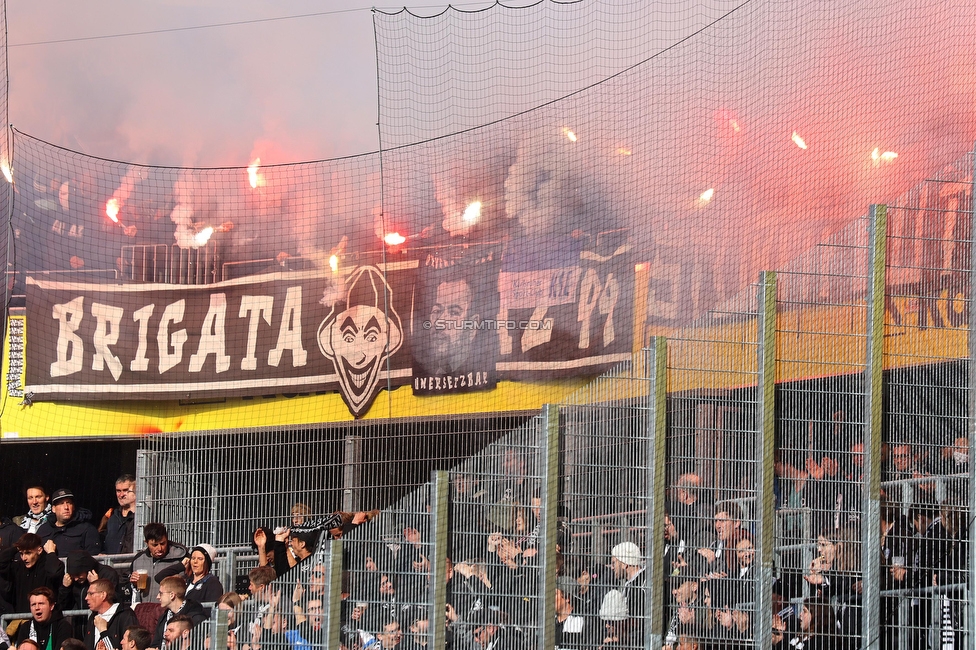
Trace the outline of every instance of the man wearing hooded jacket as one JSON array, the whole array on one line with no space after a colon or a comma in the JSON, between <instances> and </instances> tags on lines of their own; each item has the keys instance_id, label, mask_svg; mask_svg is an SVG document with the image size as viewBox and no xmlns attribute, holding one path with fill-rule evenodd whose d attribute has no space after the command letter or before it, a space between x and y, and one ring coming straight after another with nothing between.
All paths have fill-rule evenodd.
<instances>
[{"instance_id":1,"label":"man wearing hooded jacket","mask_svg":"<svg viewBox=\"0 0 976 650\"><path fill-rule=\"evenodd\" d=\"M84 550L93 555L101 553L101 539L96 527L88 521L91 517L90 511L83 509L76 510L73 493L66 489L59 489L52 494L51 501L54 516L40 526L37 533L45 542L45 550L63 556L74 550Z\"/></svg>"},{"instance_id":2,"label":"man wearing hooded jacket","mask_svg":"<svg viewBox=\"0 0 976 650\"><path fill-rule=\"evenodd\" d=\"M56 606L54 592L46 587L40 587L31 591L29 596L32 619L19 626L16 640L17 644L27 639L35 640L41 650L58 650L64 640L72 636L72 628L61 612Z\"/></svg>"}]
</instances>

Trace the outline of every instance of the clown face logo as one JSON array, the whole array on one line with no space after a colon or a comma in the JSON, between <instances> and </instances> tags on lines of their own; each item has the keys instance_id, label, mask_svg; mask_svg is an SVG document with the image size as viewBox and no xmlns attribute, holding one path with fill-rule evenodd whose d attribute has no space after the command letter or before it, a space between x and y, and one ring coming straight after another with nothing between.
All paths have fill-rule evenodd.
<instances>
[{"instance_id":1,"label":"clown face logo","mask_svg":"<svg viewBox=\"0 0 976 650\"><path fill-rule=\"evenodd\" d=\"M342 300L334 304L328 316L319 327L317 339L321 353L332 361L338 375L342 396L353 416L358 417L368 410L378 392L379 374L384 364L402 346L403 338L399 315L392 308L392 293L381 272L372 265L356 268L346 281L347 290Z\"/></svg>"}]
</instances>

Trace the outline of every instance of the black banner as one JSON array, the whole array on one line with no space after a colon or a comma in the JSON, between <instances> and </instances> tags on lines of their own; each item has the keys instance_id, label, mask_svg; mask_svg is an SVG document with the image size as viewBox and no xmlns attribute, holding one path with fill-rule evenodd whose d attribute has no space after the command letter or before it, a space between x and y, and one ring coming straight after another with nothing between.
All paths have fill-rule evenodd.
<instances>
[{"instance_id":1,"label":"black banner","mask_svg":"<svg viewBox=\"0 0 976 650\"><path fill-rule=\"evenodd\" d=\"M153 285L94 285L28 280L29 319L27 381L36 399L161 399L270 394L290 390L339 390L354 416L365 412L388 377L395 386L410 381L410 355L403 326L411 320L415 262L382 270L371 266L360 267L339 280L317 273L285 273L250 277L242 281L199 286Z\"/></svg>"}]
</instances>

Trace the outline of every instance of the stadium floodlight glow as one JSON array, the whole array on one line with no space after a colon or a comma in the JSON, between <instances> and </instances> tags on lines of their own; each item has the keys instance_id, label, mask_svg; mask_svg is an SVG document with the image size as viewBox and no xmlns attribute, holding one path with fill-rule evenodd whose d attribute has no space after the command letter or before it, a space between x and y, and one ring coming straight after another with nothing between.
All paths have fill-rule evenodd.
<instances>
[{"instance_id":1,"label":"stadium floodlight glow","mask_svg":"<svg viewBox=\"0 0 976 650\"><path fill-rule=\"evenodd\" d=\"M795 131L794 131L791 138L792 140L800 149L805 150L808 148L807 145L801 136Z\"/></svg>"},{"instance_id":2,"label":"stadium floodlight glow","mask_svg":"<svg viewBox=\"0 0 976 650\"><path fill-rule=\"evenodd\" d=\"M392 246L397 246L403 244L406 240L406 238L397 232L393 232L385 235L384 239L383 239L386 244Z\"/></svg>"},{"instance_id":3,"label":"stadium floodlight glow","mask_svg":"<svg viewBox=\"0 0 976 650\"><path fill-rule=\"evenodd\" d=\"M462 216L462 220L467 223L472 224L477 222L481 216L482 205L481 201L474 201L467 206L463 212Z\"/></svg>"},{"instance_id":4,"label":"stadium floodlight glow","mask_svg":"<svg viewBox=\"0 0 976 650\"><path fill-rule=\"evenodd\" d=\"M198 246L203 246L208 243L209 240L214 232L214 228L212 226L208 226L197 232L194 236L194 243Z\"/></svg>"},{"instance_id":5,"label":"stadium floodlight glow","mask_svg":"<svg viewBox=\"0 0 976 650\"><path fill-rule=\"evenodd\" d=\"M4 162L0 162L0 171L3 175L7 182L12 184L13 180L12 171L9 165L6 161L2 161Z\"/></svg>"},{"instance_id":6,"label":"stadium floodlight glow","mask_svg":"<svg viewBox=\"0 0 976 650\"><path fill-rule=\"evenodd\" d=\"M709 188L700 195L699 200L700 202L705 203L711 201L713 197L715 192L715 188Z\"/></svg>"},{"instance_id":7,"label":"stadium floodlight glow","mask_svg":"<svg viewBox=\"0 0 976 650\"><path fill-rule=\"evenodd\" d=\"M333 273L337 273L338 271L339 260L338 255L332 254L329 259L329 266Z\"/></svg>"},{"instance_id":8,"label":"stadium floodlight glow","mask_svg":"<svg viewBox=\"0 0 976 650\"><path fill-rule=\"evenodd\" d=\"M570 141L575 143L578 139L577 135L573 131L568 128L563 127L562 132Z\"/></svg>"},{"instance_id":9,"label":"stadium floodlight glow","mask_svg":"<svg viewBox=\"0 0 976 650\"><path fill-rule=\"evenodd\" d=\"M248 181L251 188L256 189L259 184L259 178L258 171L260 167L260 158L256 158L247 168Z\"/></svg>"},{"instance_id":10,"label":"stadium floodlight glow","mask_svg":"<svg viewBox=\"0 0 976 650\"><path fill-rule=\"evenodd\" d=\"M119 223L118 215L120 211L120 203L118 199L113 197L106 202L106 215L115 223Z\"/></svg>"}]
</instances>

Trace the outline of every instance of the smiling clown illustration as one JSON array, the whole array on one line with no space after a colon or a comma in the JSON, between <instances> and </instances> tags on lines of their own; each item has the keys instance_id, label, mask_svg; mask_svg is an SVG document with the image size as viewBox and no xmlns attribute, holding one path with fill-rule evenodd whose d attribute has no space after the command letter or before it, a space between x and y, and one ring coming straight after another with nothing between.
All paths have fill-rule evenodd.
<instances>
[{"instance_id":1,"label":"smiling clown illustration","mask_svg":"<svg viewBox=\"0 0 976 650\"><path fill-rule=\"evenodd\" d=\"M399 316L392 307L392 292L381 272L374 266L363 266L356 269L346 280L346 293L332 308L328 316L319 327L317 338L321 353L332 361L338 375L342 397L355 417L359 417L369 409L378 392L380 369L403 344L403 334Z\"/></svg>"}]
</instances>

